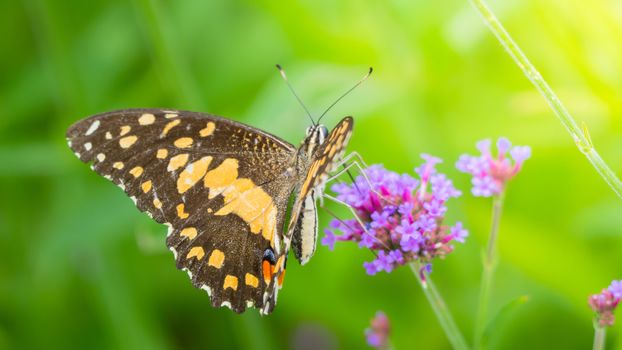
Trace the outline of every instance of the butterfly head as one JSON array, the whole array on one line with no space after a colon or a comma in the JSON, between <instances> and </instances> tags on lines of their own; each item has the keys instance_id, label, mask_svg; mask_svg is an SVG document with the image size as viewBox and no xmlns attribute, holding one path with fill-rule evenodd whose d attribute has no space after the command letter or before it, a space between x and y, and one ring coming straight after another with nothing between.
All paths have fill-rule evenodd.
<instances>
[{"instance_id":1,"label":"butterfly head","mask_svg":"<svg viewBox=\"0 0 622 350\"><path fill-rule=\"evenodd\" d=\"M316 124L307 128L306 132L306 136L301 145L300 149L301 149L310 159L316 149L325 141L329 133L328 129L324 125L320 124Z\"/></svg>"}]
</instances>

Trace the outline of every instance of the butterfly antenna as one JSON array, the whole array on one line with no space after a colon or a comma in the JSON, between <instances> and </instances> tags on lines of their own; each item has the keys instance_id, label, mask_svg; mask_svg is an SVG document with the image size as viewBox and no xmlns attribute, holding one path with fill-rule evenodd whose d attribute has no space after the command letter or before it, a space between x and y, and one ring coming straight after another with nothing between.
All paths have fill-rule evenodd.
<instances>
[{"instance_id":1,"label":"butterfly antenna","mask_svg":"<svg viewBox=\"0 0 622 350\"><path fill-rule=\"evenodd\" d=\"M324 111L320 117L319 116L318 123L319 123L323 116L327 114L327 112L331 110L338 102L346 96L357 87L361 84L370 76L373 71L373 67L370 67L369 70L362 79L361 79L352 87L343 94Z\"/></svg>"},{"instance_id":2,"label":"butterfly antenna","mask_svg":"<svg viewBox=\"0 0 622 350\"><path fill-rule=\"evenodd\" d=\"M278 64L276 64L276 67L279 71L283 79L288 87L299 103L305 111L310 119L313 125L316 125L316 123L313 119L309 111L295 91L289 82L285 73L285 72L282 67Z\"/></svg>"}]
</instances>

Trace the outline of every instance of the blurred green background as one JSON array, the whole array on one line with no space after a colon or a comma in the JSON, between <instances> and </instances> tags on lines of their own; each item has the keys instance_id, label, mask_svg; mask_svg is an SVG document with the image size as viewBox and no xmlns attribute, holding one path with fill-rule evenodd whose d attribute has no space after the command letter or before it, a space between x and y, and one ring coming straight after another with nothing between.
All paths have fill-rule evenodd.
<instances>
[{"instance_id":1,"label":"blurred green background","mask_svg":"<svg viewBox=\"0 0 622 350\"><path fill-rule=\"evenodd\" d=\"M71 123L94 113L128 107L164 107L211 112L259 127L298 144L309 121L273 67L280 62L302 98L316 116L373 66L373 77L340 103L323 120L330 127L345 115L354 115L357 124L349 149L358 151L370 163L382 163L396 171L411 172L423 151L446 159L441 167L467 195L450 203L449 221L463 220L472 237L445 260L435 263L433 276L466 337L471 340L481 264L479 255L488 233L491 201L468 195L470 178L455 171L454 164L461 152L475 153L474 142L485 137L508 136L514 143L532 146L533 157L509 187L501 228L500 263L494 288L493 312L522 295L530 300L492 327L491 347L502 349L589 349L593 333L587 297L622 276L622 204L578 151L544 101L492 37L466 0L418 1L298 1L25 0L0 3L0 348L179 349L236 348L263 349L296 348L316 344L345 349L366 348L363 332L376 310L384 310L393 323L392 341L396 349L445 349L450 346L408 268L369 277L360 264L372 256L352 244L338 244L334 253L320 246L314 259L303 269L292 260L275 313L261 318L255 310L238 316L227 309L212 309L205 293L192 287L185 273L177 270L164 242L166 229L139 213L120 190L79 162L65 145L64 132ZM622 175L622 45L622 7L617 0L574 1L498 0L490 4L579 121L587 123L596 147L617 173ZM608 333L609 347L622 349L620 323ZM331 217L324 212L320 214L325 225ZM330 207L346 217L344 209Z\"/></svg>"}]
</instances>

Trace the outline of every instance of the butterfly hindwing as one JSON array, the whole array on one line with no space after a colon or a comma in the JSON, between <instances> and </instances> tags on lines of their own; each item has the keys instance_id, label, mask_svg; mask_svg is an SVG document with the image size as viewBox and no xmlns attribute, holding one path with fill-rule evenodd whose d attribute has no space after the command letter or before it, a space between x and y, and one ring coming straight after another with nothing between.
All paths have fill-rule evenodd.
<instances>
[{"instance_id":1,"label":"butterfly hindwing","mask_svg":"<svg viewBox=\"0 0 622 350\"><path fill-rule=\"evenodd\" d=\"M269 313L274 306L274 301L269 305L275 289L275 279L264 279L262 264L266 250L272 250L278 259L287 253L281 249L282 231L288 198L296 182L282 175L297 151L292 145L260 130L222 118L200 113L151 109L131 109L101 114L79 121L68 130L67 135L71 148L82 161L92 164L93 169L119 186L133 199L140 210L145 211L157 221L170 226L167 245L175 252L177 267L188 271L194 285L209 292L214 306L226 305L239 313L252 304Z\"/></svg>"}]
</instances>

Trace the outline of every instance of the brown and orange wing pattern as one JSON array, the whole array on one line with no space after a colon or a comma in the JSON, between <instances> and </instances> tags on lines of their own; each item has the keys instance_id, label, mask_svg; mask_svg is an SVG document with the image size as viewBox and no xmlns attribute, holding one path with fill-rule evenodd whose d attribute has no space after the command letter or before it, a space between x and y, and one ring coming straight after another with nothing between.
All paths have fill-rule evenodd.
<instances>
[{"instance_id":1,"label":"brown and orange wing pattern","mask_svg":"<svg viewBox=\"0 0 622 350\"><path fill-rule=\"evenodd\" d=\"M216 116L193 112L153 109L130 109L96 115L78 122L68 128L67 137L70 147L83 162L90 163L96 172L114 182L130 196L140 210L146 212L157 221L169 226L167 244L175 255L177 267L187 271L196 287L204 289L210 294L213 306L227 306L240 313L250 306L259 307L263 313L269 313L275 305L277 277L271 267L287 252L281 251L282 230L288 199L295 182L283 175L296 150L292 145L260 130ZM267 259L267 251L273 255Z\"/></svg>"}]
</instances>

